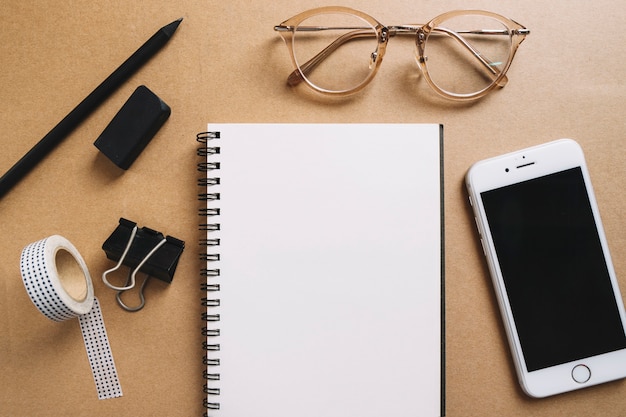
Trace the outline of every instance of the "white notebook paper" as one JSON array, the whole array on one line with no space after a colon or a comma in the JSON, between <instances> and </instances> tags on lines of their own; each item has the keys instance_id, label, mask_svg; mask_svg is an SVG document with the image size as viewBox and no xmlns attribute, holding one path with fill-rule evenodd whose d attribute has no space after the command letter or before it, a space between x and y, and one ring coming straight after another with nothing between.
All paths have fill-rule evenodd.
<instances>
[{"instance_id":1,"label":"white notebook paper","mask_svg":"<svg viewBox=\"0 0 626 417\"><path fill-rule=\"evenodd\" d=\"M444 415L443 275L442 132L441 125L409 124L209 124L208 131L219 132L219 138L207 139L206 204L207 253L206 286L207 321L206 402L208 417L427 417Z\"/></svg>"}]
</instances>

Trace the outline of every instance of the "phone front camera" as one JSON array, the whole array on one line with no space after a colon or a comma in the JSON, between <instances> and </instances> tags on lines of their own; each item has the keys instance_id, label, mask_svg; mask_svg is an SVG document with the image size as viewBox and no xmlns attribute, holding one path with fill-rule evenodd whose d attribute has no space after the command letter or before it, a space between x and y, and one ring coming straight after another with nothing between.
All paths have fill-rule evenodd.
<instances>
[{"instance_id":1,"label":"phone front camera","mask_svg":"<svg viewBox=\"0 0 626 417\"><path fill-rule=\"evenodd\" d=\"M505 168L505 172L509 172L509 168Z\"/></svg>"}]
</instances>

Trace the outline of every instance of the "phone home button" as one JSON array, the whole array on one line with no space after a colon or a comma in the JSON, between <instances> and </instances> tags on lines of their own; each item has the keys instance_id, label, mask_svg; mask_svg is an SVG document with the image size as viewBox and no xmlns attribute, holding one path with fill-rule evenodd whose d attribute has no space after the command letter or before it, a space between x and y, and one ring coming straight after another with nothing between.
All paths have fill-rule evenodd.
<instances>
[{"instance_id":1,"label":"phone home button","mask_svg":"<svg viewBox=\"0 0 626 417\"><path fill-rule=\"evenodd\" d=\"M589 380L591 376L591 371L586 365L580 364L576 366L575 366L572 371L572 378L578 383L585 383Z\"/></svg>"}]
</instances>

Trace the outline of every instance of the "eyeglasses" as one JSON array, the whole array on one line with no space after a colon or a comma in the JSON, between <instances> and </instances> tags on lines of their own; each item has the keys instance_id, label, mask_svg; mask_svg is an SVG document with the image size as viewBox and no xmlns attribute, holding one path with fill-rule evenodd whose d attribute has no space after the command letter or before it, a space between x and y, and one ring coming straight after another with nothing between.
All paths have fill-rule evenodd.
<instances>
[{"instance_id":1,"label":"eyeglasses","mask_svg":"<svg viewBox=\"0 0 626 417\"><path fill-rule=\"evenodd\" d=\"M518 47L530 31L515 21L494 13L480 10L447 12L424 24L411 24L395 26L385 26L367 14L347 7L332 6L313 9L299 14L274 27L287 44L295 69L288 77L288 84L294 86L304 81L310 87L323 94L340 96L355 93L367 85L374 77L382 61L389 38L396 35L415 35L415 56L419 67L425 79L432 89L444 97L459 100L479 99L497 87L504 87L508 80L506 75Z\"/></svg>"}]
</instances>

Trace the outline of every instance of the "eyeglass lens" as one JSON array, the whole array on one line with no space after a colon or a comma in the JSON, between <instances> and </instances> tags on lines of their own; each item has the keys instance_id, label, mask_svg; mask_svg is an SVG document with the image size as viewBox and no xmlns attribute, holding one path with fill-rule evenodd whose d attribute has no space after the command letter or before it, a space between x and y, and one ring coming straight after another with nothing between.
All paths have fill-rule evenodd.
<instances>
[{"instance_id":1,"label":"eyeglass lens","mask_svg":"<svg viewBox=\"0 0 626 417\"><path fill-rule=\"evenodd\" d=\"M299 24L295 29L293 37L293 54L297 65L302 71L306 80L312 85L323 90L334 91L341 91L352 90L364 82L374 70L372 59L372 54L376 53L378 45L376 31L369 23L357 16L344 13L329 13L311 16ZM306 69L306 62L317 56L329 46L329 53L323 56L314 68Z\"/></svg>"},{"instance_id":2,"label":"eyeglass lens","mask_svg":"<svg viewBox=\"0 0 626 417\"><path fill-rule=\"evenodd\" d=\"M506 67L508 62L512 43L510 30L500 21L491 17L479 15L462 15L448 19L437 24L426 41L424 47L424 57L428 74L434 84L443 91L454 94L471 94L484 90L494 83L496 79Z\"/></svg>"}]
</instances>

